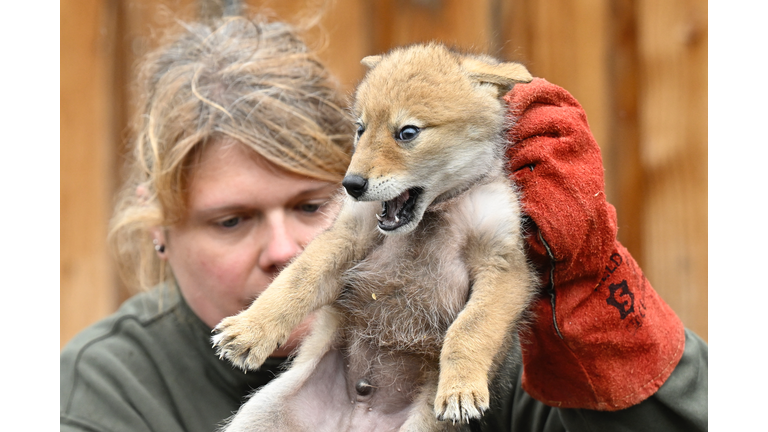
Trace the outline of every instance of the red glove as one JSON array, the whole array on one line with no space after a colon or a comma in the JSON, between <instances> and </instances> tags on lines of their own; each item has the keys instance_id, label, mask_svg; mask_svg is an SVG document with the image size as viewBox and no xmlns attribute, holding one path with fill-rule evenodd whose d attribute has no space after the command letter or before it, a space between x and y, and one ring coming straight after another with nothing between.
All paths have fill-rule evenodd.
<instances>
[{"instance_id":1,"label":"red glove","mask_svg":"<svg viewBox=\"0 0 768 432\"><path fill-rule=\"evenodd\" d=\"M513 143L508 152L511 176L521 189L523 209L531 221L527 238L529 259L538 265L542 275L542 293L532 307L533 321L521 335L524 366L522 388L536 399L550 406L614 411L634 405L650 396L664 383L681 358L684 347L684 328L682 322L653 289L630 254L618 241L615 208L606 201L600 149L590 131L583 108L568 92L542 79L534 79L530 84L517 84L505 98L516 121L509 137Z\"/></svg>"}]
</instances>

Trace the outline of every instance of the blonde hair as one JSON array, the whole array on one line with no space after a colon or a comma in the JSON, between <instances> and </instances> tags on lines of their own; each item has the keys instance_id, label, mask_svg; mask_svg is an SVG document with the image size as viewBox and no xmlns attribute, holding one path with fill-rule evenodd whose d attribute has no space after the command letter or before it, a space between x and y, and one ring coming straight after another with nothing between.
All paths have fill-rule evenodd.
<instances>
[{"instance_id":1,"label":"blonde hair","mask_svg":"<svg viewBox=\"0 0 768 432\"><path fill-rule=\"evenodd\" d=\"M349 163L352 146L352 123L343 107L345 103L338 85L323 65L299 38L295 29L284 23L238 17L227 17L207 23L185 24L183 33L147 57L140 72L141 94L144 98L126 181L120 194L110 229L109 240L123 277L130 288L146 289L173 276L154 252L150 228L173 225L180 220L186 209L186 185L189 168L202 147L222 138L231 138L247 146L278 167L296 174L325 181L340 182Z\"/></svg>"}]
</instances>

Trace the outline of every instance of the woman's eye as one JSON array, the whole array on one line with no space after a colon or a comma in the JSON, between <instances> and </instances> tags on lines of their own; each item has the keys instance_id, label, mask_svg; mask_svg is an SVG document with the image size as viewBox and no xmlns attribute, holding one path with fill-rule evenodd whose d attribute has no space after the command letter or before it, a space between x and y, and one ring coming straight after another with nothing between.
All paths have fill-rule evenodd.
<instances>
[{"instance_id":1,"label":"woman's eye","mask_svg":"<svg viewBox=\"0 0 768 432\"><path fill-rule=\"evenodd\" d=\"M225 220L219 222L219 225L225 228L232 228L236 226L242 221L242 217L232 217Z\"/></svg>"},{"instance_id":2,"label":"woman's eye","mask_svg":"<svg viewBox=\"0 0 768 432\"><path fill-rule=\"evenodd\" d=\"M419 127L408 125L400 129L396 134L396 139L400 141L408 141L412 140L417 137L420 131Z\"/></svg>"},{"instance_id":3,"label":"woman's eye","mask_svg":"<svg viewBox=\"0 0 768 432\"><path fill-rule=\"evenodd\" d=\"M321 205L316 203L308 203L306 204L301 204L299 207L300 211L304 212L305 213L314 213L318 211L320 209Z\"/></svg>"}]
</instances>

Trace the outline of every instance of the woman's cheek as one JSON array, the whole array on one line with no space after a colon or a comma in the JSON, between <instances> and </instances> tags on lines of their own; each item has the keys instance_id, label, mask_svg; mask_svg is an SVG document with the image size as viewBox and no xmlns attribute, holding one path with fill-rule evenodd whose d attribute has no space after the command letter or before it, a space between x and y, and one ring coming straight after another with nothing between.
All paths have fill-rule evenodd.
<instances>
[{"instance_id":1,"label":"woman's cheek","mask_svg":"<svg viewBox=\"0 0 768 432\"><path fill-rule=\"evenodd\" d=\"M206 275L205 279L209 280L213 285L212 289L218 291L222 294L229 293L235 294L240 292L244 287L246 279L247 281L248 266L244 256L231 253L220 255L206 259L201 260L197 263Z\"/></svg>"},{"instance_id":2,"label":"woman's cheek","mask_svg":"<svg viewBox=\"0 0 768 432\"><path fill-rule=\"evenodd\" d=\"M332 223L332 219L325 218L313 224L306 224L301 226L298 230L298 238L300 245L304 248L317 236L325 230L330 227Z\"/></svg>"}]
</instances>

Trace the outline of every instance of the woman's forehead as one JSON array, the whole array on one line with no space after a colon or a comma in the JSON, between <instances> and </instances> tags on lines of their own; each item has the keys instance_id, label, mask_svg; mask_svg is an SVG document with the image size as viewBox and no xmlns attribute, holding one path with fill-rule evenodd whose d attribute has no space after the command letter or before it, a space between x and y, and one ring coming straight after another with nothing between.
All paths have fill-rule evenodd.
<instances>
[{"instance_id":1,"label":"woman's forehead","mask_svg":"<svg viewBox=\"0 0 768 432\"><path fill-rule=\"evenodd\" d=\"M268 161L246 146L234 140L223 140L206 145L196 163L190 167L188 189L188 202L191 210L206 208L228 206L247 203L253 205L258 204L269 205L293 199L305 195L333 190L337 187L334 183L313 179L288 172Z\"/></svg>"}]
</instances>

